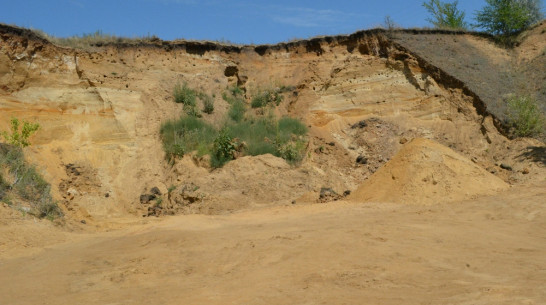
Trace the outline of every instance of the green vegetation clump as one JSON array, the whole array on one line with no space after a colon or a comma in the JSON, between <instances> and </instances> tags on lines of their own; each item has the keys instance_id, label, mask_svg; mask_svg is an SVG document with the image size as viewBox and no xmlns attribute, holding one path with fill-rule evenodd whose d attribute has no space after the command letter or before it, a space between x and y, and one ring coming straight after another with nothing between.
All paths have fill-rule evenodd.
<instances>
[{"instance_id":1,"label":"green vegetation clump","mask_svg":"<svg viewBox=\"0 0 546 305\"><path fill-rule=\"evenodd\" d=\"M265 154L271 154L283 158L291 163L295 163L302 160L304 153L306 141L305 136L307 133L307 127L297 119L285 117L278 120L274 117L261 117L257 118L252 118L238 122L233 122L227 125L227 133L231 138L235 138L245 144L245 154L255 156Z\"/></svg>"},{"instance_id":2,"label":"green vegetation clump","mask_svg":"<svg viewBox=\"0 0 546 305\"><path fill-rule=\"evenodd\" d=\"M21 122L16 118L11 118L10 124L11 126L11 133L4 131L0 133L9 144L14 146L21 147L26 147L30 145L29 138L31 135L39 129L39 124L35 123L31 123L24 120L22 122L22 127L20 132L19 127L21 126Z\"/></svg>"},{"instance_id":3,"label":"green vegetation clump","mask_svg":"<svg viewBox=\"0 0 546 305\"><path fill-rule=\"evenodd\" d=\"M240 122L245 116L246 108L245 102L242 95L243 91L239 87L235 86L234 87L228 88L228 90L222 94L223 99L231 105L228 111L228 117L232 120L236 122Z\"/></svg>"},{"instance_id":4,"label":"green vegetation clump","mask_svg":"<svg viewBox=\"0 0 546 305\"><path fill-rule=\"evenodd\" d=\"M163 146L169 160L173 160L175 156L181 157L185 154L193 151L197 151L199 155L211 154L212 144L217 135L217 131L211 125L196 117L190 115L186 115L175 121L168 121L162 124L160 131L163 142Z\"/></svg>"},{"instance_id":5,"label":"green vegetation clump","mask_svg":"<svg viewBox=\"0 0 546 305\"><path fill-rule=\"evenodd\" d=\"M204 93L200 93L199 96L199 97L203 103L203 107L202 111L205 113L210 114L212 114L214 110L214 100L211 96Z\"/></svg>"},{"instance_id":6,"label":"green vegetation clump","mask_svg":"<svg viewBox=\"0 0 546 305\"><path fill-rule=\"evenodd\" d=\"M531 95L513 95L508 99L507 108L508 125L512 128L514 135L521 137L530 137L539 136L545 134L546 120L538 105L537 101Z\"/></svg>"},{"instance_id":7,"label":"green vegetation clump","mask_svg":"<svg viewBox=\"0 0 546 305\"><path fill-rule=\"evenodd\" d=\"M239 86L234 86L230 88L229 89L229 90L233 96L242 96L244 92L243 91Z\"/></svg>"},{"instance_id":8,"label":"green vegetation clump","mask_svg":"<svg viewBox=\"0 0 546 305\"><path fill-rule=\"evenodd\" d=\"M285 117L278 120L273 117L266 118L262 117L245 119L239 121L229 120L219 132L201 119L186 115L175 121L168 121L162 125L160 132L167 157L171 161L195 150L199 156L211 155L211 167L221 167L227 162L233 159L233 154L237 147L244 149L243 154L254 156L265 154L271 154L283 158L291 163L297 163L303 159L306 141L307 127L297 119Z\"/></svg>"},{"instance_id":9,"label":"green vegetation clump","mask_svg":"<svg viewBox=\"0 0 546 305\"><path fill-rule=\"evenodd\" d=\"M37 171L35 167L27 164L24 159L22 147L5 144L0 144L0 171L8 174L4 177L0 176L0 199L10 205L12 204L11 199L8 193L11 191L21 198L29 202L31 206L29 213L41 218L45 217L51 219L62 216L62 212L50 194L50 186Z\"/></svg>"},{"instance_id":10,"label":"green vegetation clump","mask_svg":"<svg viewBox=\"0 0 546 305\"><path fill-rule=\"evenodd\" d=\"M255 96L254 96L251 102L251 107L254 108L259 108L264 107L273 103L278 106L282 101L283 97L281 94L280 90L265 90L260 92Z\"/></svg>"},{"instance_id":11,"label":"green vegetation clump","mask_svg":"<svg viewBox=\"0 0 546 305\"><path fill-rule=\"evenodd\" d=\"M197 117L201 117L201 114L197 108L197 100L199 99L203 105L202 112L209 114L213 113L214 109L214 99L209 95L203 92L198 91L191 88L186 83L182 84L179 83L175 85L173 92L174 100L177 103L183 104L183 108L186 114Z\"/></svg>"},{"instance_id":12,"label":"green vegetation clump","mask_svg":"<svg viewBox=\"0 0 546 305\"><path fill-rule=\"evenodd\" d=\"M487 5L482 10L477 12L476 15L477 26L483 28L490 33L496 35L500 35L506 37L513 35L527 28L531 25L539 21L544 17L541 10L540 0L486 0Z\"/></svg>"},{"instance_id":13,"label":"green vegetation clump","mask_svg":"<svg viewBox=\"0 0 546 305\"><path fill-rule=\"evenodd\" d=\"M240 100L235 100L230 106L229 110L228 111L228 115L233 121L237 122L241 122L243 119L245 115L246 110L246 106L244 102Z\"/></svg>"},{"instance_id":14,"label":"green vegetation clump","mask_svg":"<svg viewBox=\"0 0 546 305\"><path fill-rule=\"evenodd\" d=\"M283 158L293 164L302 160L306 146L307 127L297 119L286 117L278 119L272 115L266 116L246 115L247 106L242 95L243 91L237 87L232 87L222 94L223 99L227 101L230 105L225 121L218 130L198 117L185 114L178 120L165 122L162 126L160 131L165 151L169 160L182 156L193 151L197 151L199 155L210 154L212 167L220 167L234 158L236 154L256 156L268 153ZM282 90L294 90L293 87L283 87L275 91L268 91L269 98L273 97L272 101L278 100ZM260 99L267 95L259 93Z\"/></svg>"},{"instance_id":15,"label":"green vegetation clump","mask_svg":"<svg viewBox=\"0 0 546 305\"><path fill-rule=\"evenodd\" d=\"M31 210L28 212L40 218L45 217L51 219L62 216L62 212L50 194L50 186L37 171L35 167L27 164L24 159L23 148L30 145L29 138L33 133L39 129L39 124L25 121L20 122L18 118L12 118L10 122L11 124L11 130L9 133L5 131L0 133L4 138L7 143L0 143L0 200L7 203L8 205L12 205L12 200L9 194L12 192L19 197L27 201L31 204Z\"/></svg>"},{"instance_id":16,"label":"green vegetation clump","mask_svg":"<svg viewBox=\"0 0 546 305\"><path fill-rule=\"evenodd\" d=\"M186 83L182 84L176 84L173 93L175 102L183 104L184 111L189 115L195 116L199 116L199 113L196 108L196 102L198 93L194 90L188 87Z\"/></svg>"},{"instance_id":17,"label":"green vegetation clump","mask_svg":"<svg viewBox=\"0 0 546 305\"><path fill-rule=\"evenodd\" d=\"M226 129L222 129L219 133L217 137L215 138L211 157L211 166L215 168L222 167L224 164L233 159L233 154L236 149L236 146L233 138L229 134Z\"/></svg>"},{"instance_id":18,"label":"green vegetation clump","mask_svg":"<svg viewBox=\"0 0 546 305\"><path fill-rule=\"evenodd\" d=\"M431 0L428 2L424 2L423 5L432 16L433 17L426 20L431 23L437 28L462 29L468 28L468 24L464 21L465 13L457 8L458 0L450 3L445 3L439 0Z\"/></svg>"}]
</instances>

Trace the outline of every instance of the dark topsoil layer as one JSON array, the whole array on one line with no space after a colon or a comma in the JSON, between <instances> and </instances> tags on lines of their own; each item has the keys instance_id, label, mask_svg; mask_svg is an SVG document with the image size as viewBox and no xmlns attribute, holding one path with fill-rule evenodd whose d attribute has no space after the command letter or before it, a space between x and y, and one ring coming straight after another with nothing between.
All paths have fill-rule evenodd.
<instances>
[{"instance_id":1,"label":"dark topsoil layer","mask_svg":"<svg viewBox=\"0 0 546 305\"><path fill-rule=\"evenodd\" d=\"M546 114L546 54L543 50L540 56L529 62L517 64L514 55L507 59L494 58L496 54L490 54L468 41L468 35L422 34L413 34L400 32L390 36L394 41L415 53L431 64L443 70L465 83L468 88L479 96L487 106L488 111L500 119L505 119L506 103L505 99L509 95L515 93L534 93L542 109ZM508 50L509 54L514 50Z\"/></svg>"}]
</instances>

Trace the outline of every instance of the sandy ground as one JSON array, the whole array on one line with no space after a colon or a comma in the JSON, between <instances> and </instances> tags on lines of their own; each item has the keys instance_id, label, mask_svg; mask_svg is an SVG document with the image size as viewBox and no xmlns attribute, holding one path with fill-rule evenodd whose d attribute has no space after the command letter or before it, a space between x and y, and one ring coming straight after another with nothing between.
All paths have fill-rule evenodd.
<instances>
[{"instance_id":1,"label":"sandy ground","mask_svg":"<svg viewBox=\"0 0 546 305\"><path fill-rule=\"evenodd\" d=\"M67 233L66 242L11 255L3 253L0 259L0 294L3 304L364 304L546 304L546 260L546 189L544 183L533 187L513 188L498 195L467 201L425 207L409 204L383 204L338 202L302 206L276 207L221 216L190 215L167 217L145 225L133 226L111 232L91 234Z\"/></svg>"}]
</instances>

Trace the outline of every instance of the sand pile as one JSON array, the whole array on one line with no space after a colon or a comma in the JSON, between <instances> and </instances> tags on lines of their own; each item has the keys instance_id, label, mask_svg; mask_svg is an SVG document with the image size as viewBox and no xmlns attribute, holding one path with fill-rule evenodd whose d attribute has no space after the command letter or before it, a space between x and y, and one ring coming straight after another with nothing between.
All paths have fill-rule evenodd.
<instances>
[{"instance_id":1,"label":"sand pile","mask_svg":"<svg viewBox=\"0 0 546 305\"><path fill-rule=\"evenodd\" d=\"M359 187L349 198L354 201L371 201L409 203L430 204L468 199L481 195L491 194L510 187L503 181L454 151L442 145L427 139L418 138L405 145L392 159Z\"/></svg>"}]
</instances>

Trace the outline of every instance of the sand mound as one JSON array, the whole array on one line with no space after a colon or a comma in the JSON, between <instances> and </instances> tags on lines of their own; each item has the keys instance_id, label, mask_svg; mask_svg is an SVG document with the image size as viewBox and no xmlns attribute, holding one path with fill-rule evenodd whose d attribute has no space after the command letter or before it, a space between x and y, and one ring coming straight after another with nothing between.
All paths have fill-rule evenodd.
<instances>
[{"instance_id":1,"label":"sand mound","mask_svg":"<svg viewBox=\"0 0 546 305\"><path fill-rule=\"evenodd\" d=\"M468 199L480 195L492 194L509 187L506 183L469 160L446 147L430 140L418 138L412 141L404 146L389 162L366 181L350 196L350 200L430 204Z\"/></svg>"}]
</instances>

